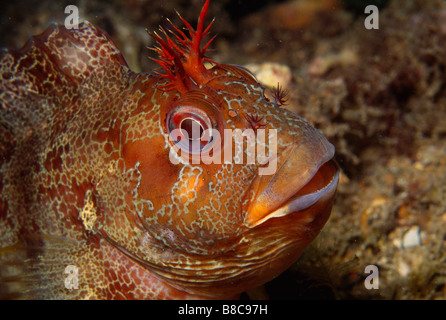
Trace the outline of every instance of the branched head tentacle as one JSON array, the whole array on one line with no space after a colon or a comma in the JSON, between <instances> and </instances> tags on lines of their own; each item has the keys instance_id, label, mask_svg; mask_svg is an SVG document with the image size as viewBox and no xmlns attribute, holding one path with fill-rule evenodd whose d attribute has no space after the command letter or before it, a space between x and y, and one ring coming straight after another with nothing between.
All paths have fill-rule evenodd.
<instances>
[{"instance_id":1,"label":"branched head tentacle","mask_svg":"<svg viewBox=\"0 0 446 320\"><path fill-rule=\"evenodd\" d=\"M264 120L264 116L256 114L245 114L245 118L248 122L253 130L257 133L257 129L265 128L267 125L267 124Z\"/></svg>"},{"instance_id":2,"label":"branched head tentacle","mask_svg":"<svg viewBox=\"0 0 446 320\"><path fill-rule=\"evenodd\" d=\"M277 106L280 107L287 104L288 98L288 91L283 89L280 85L278 82L277 87L273 87L272 92L274 99L273 103Z\"/></svg>"},{"instance_id":3,"label":"branched head tentacle","mask_svg":"<svg viewBox=\"0 0 446 320\"><path fill-rule=\"evenodd\" d=\"M213 37L201 48L202 39L207 36L214 20L205 28L204 21L209 5L209 0L206 0L199 16L196 30L177 12L178 16L185 25L186 33L168 20L172 27L168 32L160 26L160 35L155 32L148 32L159 45L153 49L158 55L158 59L152 59L160 65L164 72L158 74L167 79L168 83L161 87L166 90L176 90L183 93L193 89L195 87L203 84L210 79L211 75L204 65L204 61L212 61L204 56L215 37Z\"/></svg>"}]
</instances>

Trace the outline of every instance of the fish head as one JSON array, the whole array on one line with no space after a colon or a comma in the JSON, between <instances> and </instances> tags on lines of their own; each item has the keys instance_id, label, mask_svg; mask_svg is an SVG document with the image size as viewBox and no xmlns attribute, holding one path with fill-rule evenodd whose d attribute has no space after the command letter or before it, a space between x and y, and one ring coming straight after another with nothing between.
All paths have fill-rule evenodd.
<instances>
[{"instance_id":1,"label":"fish head","mask_svg":"<svg viewBox=\"0 0 446 320\"><path fill-rule=\"evenodd\" d=\"M86 21L73 31L57 24L32 39L23 49L1 54L3 76L4 100L1 124L12 124L13 134L1 127L2 166L0 188L7 197L0 197L0 217L5 218L7 212L19 212L22 236L30 236L46 255L40 259L50 271L34 283L50 280L61 289L60 282L51 279L55 273L51 260L78 263L92 290L102 291L104 283L114 290L131 291L134 284L145 285L144 276L152 274L164 283L189 293L211 298L233 297L270 280L290 266L319 232L329 217L340 173L334 161L334 148L321 133L299 116L282 108L265 96L265 90L252 74L244 68L210 61L205 54L210 42L201 47L201 41L210 29L202 24L210 1L206 0L195 31L186 21L186 33L172 25L173 36L161 29L162 37L154 33L161 73L149 74L130 71L118 49L104 32ZM56 234L54 246L44 247L41 234ZM17 163L7 158L17 146ZM151 291L154 297L162 297L162 288ZM4 181L15 181L21 186L7 187ZM58 252L68 242L71 251ZM124 264L121 253L133 260ZM110 259L117 267L111 274ZM37 275L39 268L32 265L32 272ZM116 274L122 275L122 283L116 280ZM147 273L140 275L141 265Z\"/></svg>"},{"instance_id":2,"label":"fish head","mask_svg":"<svg viewBox=\"0 0 446 320\"><path fill-rule=\"evenodd\" d=\"M140 143L127 143L124 154L127 166L137 168L139 178L133 201L139 227L136 244L128 250L135 259L173 286L194 294L210 297L229 297L260 285L272 279L289 267L317 235L329 217L339 177L338 168L334 162L334 147L320 132L299 116L280 107L265 96L265 89L248 70L241 67L212 62L206 66L205 48L200 48L199 43L209 28L203 30L203 22L207 0L196 31L188 25L191 40L178 30L177 44L166 35L151 34L158 42L159 63L165 72L158 75L160 79L156 101L157 110L155 130Z\"/></svg>"}]
</instances>

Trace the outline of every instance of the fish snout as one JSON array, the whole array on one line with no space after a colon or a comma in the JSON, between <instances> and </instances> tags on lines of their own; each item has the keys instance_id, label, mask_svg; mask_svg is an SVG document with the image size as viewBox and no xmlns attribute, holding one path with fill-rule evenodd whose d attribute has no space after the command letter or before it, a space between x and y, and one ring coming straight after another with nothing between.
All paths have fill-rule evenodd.
<instances>
[{"instance_id":1,"label":"fish snout","mask_svg":"<svg viewBox=\"0 0 446 320\"><path fill-rule=\"evenodd\" d=\"M334 146L315 129L313 135L305 140L296 141L279 151L280 156L273 160L278 160L276 173L272 175L258 175L251 187L255 194L254 199L248 206L245 221L245 225L251 228L261 224L269 219L285 216L291 213L303 211L319 203L333 200L339 179L339 169L333 159L335 151ZM317 211L312 210L313 216Z\"/></svg>"}]
</instances>

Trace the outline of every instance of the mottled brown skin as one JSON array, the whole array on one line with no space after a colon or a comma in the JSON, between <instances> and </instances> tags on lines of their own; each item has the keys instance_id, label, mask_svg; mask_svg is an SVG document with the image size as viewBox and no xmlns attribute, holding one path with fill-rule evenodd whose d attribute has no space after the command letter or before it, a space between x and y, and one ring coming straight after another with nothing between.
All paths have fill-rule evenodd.
<instances>
[{"instance_id":1,"label":"mottled brown skin","mask_svg":"<svg viewBox=\"0 0 446 320\"><path fill-rule=\"evenodd\" d=\"M337 168L332 162L334 149L320 133L297 115L279 108L264 97L264 90L248 72L233 66L215 64L211 70L199 71L202 80L186 81L184 87L165 75L132 72L111 40L103 31L86 22L77 30L68 30L61 26L53 26L41 35L35 37L21 50L4 52L0 58L0 191L0 297L15 298L173 299L192 298L231 298L271 280L292 264L320 231L330 214L334 189L307 208L275 217L272 212L285 206L290 198L311 193L337 182ZM278 129L278 170L274 176L258 176L259 164L173 164L168 157L175 144L168 139L167 116L172 109L193 106L208 114L219 130L259 128L253 119L262 119L262 129ZM79 288L70 290L64 287L64 270L69 264L79 267ZM186 67L186 75L192 79L196 76Z\"/></svg>"}]
</instances>

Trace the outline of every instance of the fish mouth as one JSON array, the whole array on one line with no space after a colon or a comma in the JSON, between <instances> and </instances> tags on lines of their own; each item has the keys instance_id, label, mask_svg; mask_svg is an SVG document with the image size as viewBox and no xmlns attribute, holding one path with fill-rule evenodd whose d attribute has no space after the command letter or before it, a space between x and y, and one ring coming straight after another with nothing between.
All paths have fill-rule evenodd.
<instances>
[{"instance_id":1,"label":"fish mouth","mask_svg":"<svg viewBox=\"0 0 446 320\"><path fill-rule=\"evenodd\" d=\"M294 212L301 212L323 201L331 201L334 197L339 180L339 169L333 159L334 155L334 146L320 134L312 144L294 143L281 152L284 157L276 173L271 176L258 176L250 187L254 193L254 200L248 205L245 225L251 228L259 225L272 218L282 217Z\"/></svg>"}]
</instances>

